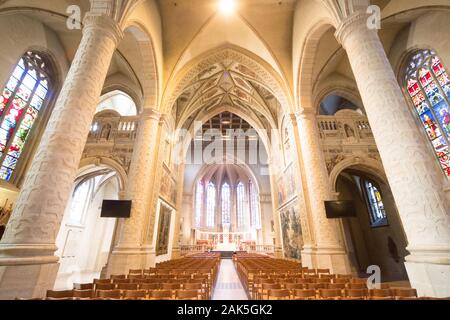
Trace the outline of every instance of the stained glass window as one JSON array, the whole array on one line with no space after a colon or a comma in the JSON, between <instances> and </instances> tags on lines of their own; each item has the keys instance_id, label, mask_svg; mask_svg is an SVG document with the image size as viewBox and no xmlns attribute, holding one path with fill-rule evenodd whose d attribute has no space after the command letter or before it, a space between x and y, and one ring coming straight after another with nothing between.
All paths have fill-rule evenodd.
<instances>
[{"instance_id":1,"label":"stained glass window","mask_svg":"<svg viewBox=\"0 0 450 320\"><path fill-rule=\"evenodd\" d=\"M203 181L200 181L197 186L196 195L196 204L195 223L196 227L200 227L201 225L201 219L203 210L204 196L204 186Z\"/></svg>"},{"instance_id":2,"label":"stained glass window","mask_svg":"<svg viewBox=\"0 0 450 320\"><path fill-rule=\"evenodd\" d=\"M207 227L212 229L215 225L215 216L216 196L216 190L215 186L211 181L208 185L207 190Z\"/></svg>"},{"instance_id":3,"label":"stained glass window","mask_svg":"<svg viewBox=\"0 0 450 320\"><path fill-rule=\"evenodd\" d=\"M223 225L227 225L231 223L231 189L229 184L225 183L222 187L221 193L222 211L222 223Z\"/></svg>"},{"instance_id":4,"label":"stained glass window","mask_svg":"<svg viewBox=\"0 0 450 320\"><path fill-rule=\"evenodd\" d=\"M369 207L371 221L371 225L375 227L378 226L383 226L388 224L387 217L383 200L382 195L378 186L373 182L368 180L364 180L363 182L366 193L368 203Z\"/></svg>"},{"instance_id":5,"label":"stained glass window","mask_svg":"<svg viewBox=\"0 0 450 320\"><path fill-rule=\"evenodd\" d=\"M441 61L434 51L430 50L422 50L413 56L407 69L406 76L407 89L419 118L430 141L442 169L448 180L450 181L450 160L449 153L450 131L450 78Z\"/></svg>"},{"instance_id":6,"label":"stained glass window","mask_svg":"<svg viewBox=\"0 0 450 320\"><path fill-rule=\"evenodd\" d=\"M48 98L49 87L48 68L47 64L41 55L33 52L27 52L20 60L15 68L0 97L0 179L10 181L17 166L18 162L30 133L41 109Z\"/></svg>"},{"instance_id":7,"label":"stained glass window","mask_svg":"<svg viewBox=\"0 0 450 320\"><path fill-rule=\"evenodd\" d=\"M238 227L245 227L245 222L246 208L245 203L246 199L245 192L245 188L244 183L240 182L237 187L237 219Z\"/></svg>"},{"instance_id":8,"label":"stained glass window","mask_svg":"<svg viewBox=\"0 0 450 320\"><path fill-rule=\"evenodd\" d=\"M255 187L252 181L250 179L249 184L250 202L251 222L252 227L259 228L261 224L260 217L260 213L259 196L258 192Z\"/></svg>"}]
</instances>

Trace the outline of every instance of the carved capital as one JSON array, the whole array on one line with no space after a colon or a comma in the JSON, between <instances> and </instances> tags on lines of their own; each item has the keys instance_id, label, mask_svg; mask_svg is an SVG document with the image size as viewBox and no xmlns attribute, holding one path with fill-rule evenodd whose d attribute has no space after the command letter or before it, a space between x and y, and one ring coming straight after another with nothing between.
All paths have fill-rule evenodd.
<instances>
[{"instance_id":1,"label":"carved capital","mask_svg":"<svg viewBox=\"0 0 450 320\"><path fill-rule=\"evenodd\" d=\"M356 12L340 22L340 23L336 29L335 36L338 42L346 49L346 38L351 34L357 32L376 32L368 28L367 24L368 14L361 12Z\"/></svg>"},{"instance_id":2,"label":"carved capital","mask_svg":"<svg viewBox=\"0 0 450 320\"><path fill-rule=\"evenodd\" d=\"M116 46L117 46L124 36L124 32L119 25L115 20L107 16L103 15L99 15L91 13L88 13L84 20L84 24L83 33L86 34L91 32L94 33L101 33L106 36L113 40Z\"/></svg>"},{"instance_id":3,"label":"carved capital","mask_svg":"<svg viewBox=\"0 0 450 320\"><path fill-rule=\"evenodd\" d=\"M316 115L316 113L314 109L312 108L307 108L299 107L297 112L291 115L292 118L296 117L295 118L298 123L300 121L298 120L309 119L307 120L315 119Z\"/></svg>"},{"instance_id":4,"label":"carved capital","mask_svg":"<svg viewBox=\"0 0 450 320\"><path fill-rule=\"evenodd\" d=\"M366 12L370 4L370 0L319 0L325 8L327 8L330 14L334 21L336 28L339 24L353 15L357 13Z\"/></svg>"},{"instance_id":5,"label":"carved capital","mask_svg":"<svg viewBox=\"0 0 450 320\"><path fill-rule=\"evenodd\" d=\"M162 116L156 109L148 108L147 108L142 112L142 116L141 116L143 121L148 120L160 121Z\"/></svg>"},{"instance_id":6,"label":"carved capital","mask_svg":"<svg viewBox=\"0 0 450 320\"><path fill-rule=\"evenodd\" d=\"M166 125L169 129L170 127L170 115L166 114L162 114L161 117L160 121L160 125Z\"/></svg>"}]
</instances>

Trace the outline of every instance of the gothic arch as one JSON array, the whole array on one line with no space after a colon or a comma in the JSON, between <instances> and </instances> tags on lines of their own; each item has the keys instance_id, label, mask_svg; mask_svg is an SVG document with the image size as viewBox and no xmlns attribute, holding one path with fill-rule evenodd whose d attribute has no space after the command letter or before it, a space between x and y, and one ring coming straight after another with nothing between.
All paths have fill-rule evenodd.
<instances>
[{"instance_id":1,"label":"gothic arch","mask_svg":"<svg viewBox=\"0 0 450 320\"><path fill-rule=\"evenodd\" d=\"M133 88L130 84L125 81L122 81L121 76L120 78L116 77L108 77L103 88L99 102L102 102L105 96L112 92L116 91L120 91L126 94L135 102L137 114L143 113L143 98L141 93L137 92L136 88ZM124 80L128 79L124 77Z\"/></svg>"},{"instance_id":2,"label":"gothic arch","mask_svg":"<svg viewBox=\"0 0 450 320\"><path fill-rule=\"evenodd\" d=\"M262 191L261 190L261 187L260 182L257 178L252 169L244 162L230 155L225 155L228 160L238 161L236 162L238 163L233 165L236 166L243 170L245 173L254 183L258 192ZM193 181L193 184L189 187L191 191L192 190L193 190L199 181L201 179L205 177L208 173L212 173L216 172L221 165L215 165L207 166L209 165L204 165L198 173ZM243 182L245 186L246 184L247 186L248 182L240 181Z\"/></svg>"},{"instance_id":3,"label":"gothic arch","mask_svg":"<svg viewBox=\"0 0 450 320\"><path fill-rule=\"evenodd\" d=\"M134 70L139 73L139 79L141 83L143 94L143 109L150 108L156 108L159 104L159 77L156 59L156 54L152 38L142 25L136 22L131 22L124 31L130 33L134 38L139 48L139 52L140 70Z\"/></svg>"},{"instance_id":4,"label":"gothic arch","mask_svg":"<svg viewBox=\"0 0 450 320\"><path fill-rule=\"evenodd\" d=\"M271 147L274 142L270 140L268 133L268 129L273 129L276 127L266 128L259 118L252 114L246 113L243 109L232 106L219 106L205 113L198 114L195 119L187 129L192 133L196 134L192 131L196 128L193 127L195 121L199 122L204 123L215 116L223 112L227 111L235 114L240 117L244 120L248 122L256 131L262 140L268 154L271 155ZM185 143L190 143L190 141L188 142ZM274 135L271 136L274 137Z\"/></svg>"},{"instance_id":5,"label":"gothic arch","mask_svg":"<svg viewBox=\"0 0 450 320\"><path fill-rule=\"evenodd\" d=\"M285 112L292 112L292 101L287 84L268 64L259 57L244 49L231 45L226 45L221 48L216 48L207 52L190 62L175 76L170 79L168 83L175 83L167 88L163 98L162 109L162 113L170 113L176 101L187 87L195 80L198 75L209 68L213 65L225 61L233 61L243 65L250 69L254 74L253 81L269 90L278 100Z\"/></svg>"},{"instance_id":6,"label":"gothic arch","mask_svg":"<svg viewBox=\"0 0 450 320\"><path fill-rule=\"evenodd\" d=\"M272 51L270 47L256 29L247 21L243 15L239 14L228 16L225 20L221 14L215 13L209 17L200 29L184 49L173 71L174 74L181 70L190 59L195 58L205 52L211 51L227 45L239 47L250 52L270 64L277 73L284 76L281 66L276 56Z\"/></svg>"},{"instance_id":7,"label":"gothic arch","mask_svg":"<svg viewBox=\"0 0 450 320\"><path fill-rule=\"evenodd\" d=\"M332 26L328 20L319 20L310 30L307 36L302 49L300 59L299 68L297 76L297 98L298 106L304 108L312 108L315 106L313 98L314 82L312 81L314 65L316 60L316 55L320 41L323 36Z\"/></svg>"},{"instance_id":8,"label":"gothic arch","mask_svg":"<svg viewBox=\"0 0 450 320\"><path fill-rule=\"evenodd\" d=\"M357 87L355 83L348 79L336 78L322 85L314 95L313 105L316 111L319 111L321 102L328 96L333 94L344 98L352 103L356 106L363 110L364 110L364 106ZM343 81L348 80L344 84Z\"/></svg>"},{"instance_id":9,"label":"gothic arch","mask_svg":"<svg viewBox=\"0 0 450 320\"><path fill-rule=\"evenodd\" d=\"M119 183L120 191L124 191L127 185L128 179L127 173L121 165L116 161L112 159L105 157L88 157L90 158L85 158L81 160L77 177L79 177L83 172L89 168L95 167L104 166L108 167L116 171L119 179Z\"/></svg>"},{"instance_id":10,"label":"gothic arch","mask_svg":"<svg viewBox=\"0 0 450 320\"><path fill-rule=\"evenodd\" d=\"M372 175L378 178L382 182L388 186L388 181L386 175L385 175L383 166L381 162L372 158L364 157L353 156L338 163L333 169L329 176L329 182L333 193L336 193L337 180L341 173L347 169L353 168L354 169L359 169Z\"/></svg>"}]
</instances>

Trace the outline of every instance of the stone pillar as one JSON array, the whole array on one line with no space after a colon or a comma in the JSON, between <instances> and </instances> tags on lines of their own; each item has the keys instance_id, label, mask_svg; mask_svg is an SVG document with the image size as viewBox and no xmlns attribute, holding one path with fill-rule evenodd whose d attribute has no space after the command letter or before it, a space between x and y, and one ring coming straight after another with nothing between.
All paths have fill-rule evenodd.
<instances>
[{"instance_id":1,"label":"stone pillar","mask_svg":"<svg viewBox=\"0 0 450 320\"><path fill-rule=\"evenodd\" d=\"M306 182L307 173L303 164L301 144L296 114L291 114L291 120L293 132L292 133L292 139L295 143L295 148L297 163L296 169L298 173L298 177L297 181L299 189L297 193L298 199L298 208L300 211L300 215L303 239L302 258L302 262L303 266L313 268L314 266L310 253L314 246L314 234L311 215L310 204Z\"/></svg>"},{"instance_id":2,"label":"stone pillar","mask_svg":"<svg viewBox=\"0 0 450 320\"><path fill-rule=\"evenodd\" d=\"M132 209L130 219L122 219L117 230L117 240L116 245L110 256L107 269L107 275L116 274L128 274L130 269L138 269L149 268L154 264L155 256L155 251L151 243L146 242L149 216L151 215L153 203L151 195L155 178L154 166L158 154L155 150L158 146L158 133L160 126L160 119L161 115L154 110L150 109L145 109L138 127L137 137L134 148L126 191L126 198L132 200Z\"/></svg>"},{"instance_id":3,"label":"stone pillar","mask_svg":"<svg viewBox=\"0 0 450 320\"><path fill-rule=\"evenodd\" d=\"M399 212L409 243L407 250L411 253L406 259L406 266L411 283L418 291L420 295L439 296L450 296L450 207L443 190L443 177L432 154L411 114L376 30L372 30L367 27L368 17L362 13L355 13L340 23L335 36L346 50L350 61L367 114Z\"/></svg>"},{"instance_id":4,"label":"stone pillar","mask_svg":"<svg viewBox=\"0 0 450 320\"><path fill-rule=\"evenodd\" d=\"M276 172L274 165L274 161L272 157L269 162L271 167L270 181L272 197L273 212L274 230L275 235L274 252L274 258L283 258L283 247L282 240L281 227L280 216L278 210L279 203L278 198L278 191L276 177L276 175L272 173ZM250 202L251 204L250 196L249 192L247 198L249 205L249 214L250 212ZM250 217L250 213L248 216ZM251 225L249 222L249 226ZM249 229L250 231L250 226Z\"/></svg>"},{"instance_id":5,"label":"stone pillar","mask_svg":"<svg viewBox=\"0 0 450 320\"><path fill-rule=\"evenodd\" d=\"M17 204L0 245L0 299L44 297L47 289L52 289L58 269L58 257L54 256L56 249L55 242L78 168L95 111L113 54L123 34L117 23L108 17L88 15L85 20L82 39L37 152L20 193Z\"/></svg>"},{"instance_id":6,"label":"stone pillar","mask_svg":"<svg viewBox=\"0 0 450 320\"><path fill-rule=\"evenodd\" d=\"M331 200L331 192L326 165L321 148L318 126L314 110L310 108L303 110L297 114L298 131L304 168L306 175L306 184L308 191L311 223L314 235L314 243L309 248L305 245L302 256L307 262L311 263L314 268L329 268L333 273L346 274L350 273L350 265L340 229L338 220L326 219L325 202Z\"/></svg>"}]
</instances>

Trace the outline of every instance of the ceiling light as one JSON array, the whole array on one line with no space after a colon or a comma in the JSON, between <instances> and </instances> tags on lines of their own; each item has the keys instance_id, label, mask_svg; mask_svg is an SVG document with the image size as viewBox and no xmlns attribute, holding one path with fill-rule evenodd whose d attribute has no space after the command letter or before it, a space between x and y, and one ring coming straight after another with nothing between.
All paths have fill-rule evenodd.
<instances>
[{"instance_id":1,"label":"ceiling light","mask_svg":"<svg viewBox=\"0 0 450 320\"><path fill-rule=\"evenodd\" d=\"M235 10L236 9L236 5L235 0L219 0L219 9L223 14L228 15L232 14Z\"/></svg>"}]
</instances>

